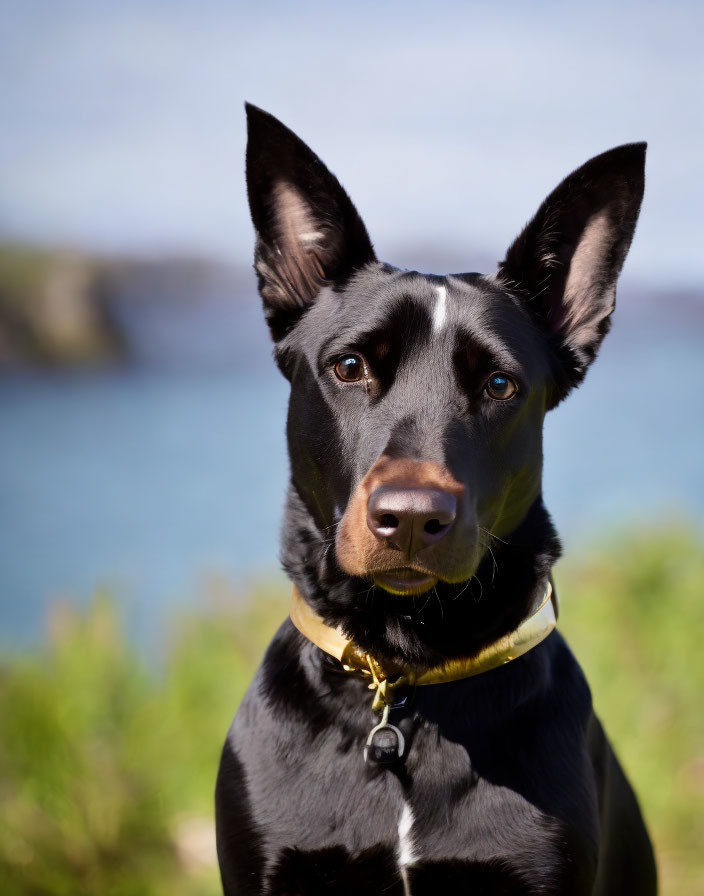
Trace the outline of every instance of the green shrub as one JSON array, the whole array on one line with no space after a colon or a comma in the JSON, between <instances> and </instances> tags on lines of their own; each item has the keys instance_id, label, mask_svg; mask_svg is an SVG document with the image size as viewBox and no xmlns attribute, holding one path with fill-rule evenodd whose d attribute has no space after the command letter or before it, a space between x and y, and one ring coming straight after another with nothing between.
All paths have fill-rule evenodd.
<instances>
[{"instance_id":1,"label":"green shrub","mask_svg":"<svg viewBox=\"0 0 704 896\"><path fill-rule=\"evenodd\" d=\"M126 640L112 601L99 595L85 614L63 605L53 609L46 646L26 654L0 660L0 876L2 896L190 896L220 893L213 846L212 795L221 745L231 718L268 641L286 613L287 589L255 590L246 606L228 588L206 611L175 622L163 663L148 662ZM704 721L701 710L704 664L699 638L704 626L704 555L701 536L682 528L615 537L577 563L559 566L557 577L562 606L560 623L591 682L596 707L638 792L657 847L664 892L704 895Z\"/></svg>"},{"instance_id":2,"label":"green shrub","mask_svg":"<svg viewBox=\"0 0 704 896\"><path fill-rule=\"evenodd\" d=\"M563 599L560 625L588 676L596 709L635 787L656 845L663 893L704 894L704 860L701 847L704 842L704 657L701 640L704 631L704 544L701 533L684 528L653 529L611 539L581 561L558 569L557 585Z\"/></svg>"},{"instance_id":3,"label":"green shrub","mask_svg":"<svg viewBox=\"0 0 704 896\"><path fill-rule=\"evenodd\" d=\"M54 609L48 646L36 655L5 660L0 677L0 804L0 877L3 895L81 896L219 893L213 843L212 796L221 745L233 714L268 639L285 614L284 606L273 607L260 593L251 608L239 614L204 615L178 626L164 671L147 667L126 643L111 601L99 597L85 615L65 606Z\"/></svg>"}]
</instances>

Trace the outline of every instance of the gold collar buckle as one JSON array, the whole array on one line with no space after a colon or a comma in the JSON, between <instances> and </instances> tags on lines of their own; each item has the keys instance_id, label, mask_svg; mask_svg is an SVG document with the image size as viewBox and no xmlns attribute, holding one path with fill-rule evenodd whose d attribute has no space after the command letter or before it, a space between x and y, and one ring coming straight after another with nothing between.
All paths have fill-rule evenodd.
<instances>
[{"instance_id":1,"label":"gold collar buckle","mask_svg":"<svg viewBox=\"0 0 704 896\"><path fill-rule=\"evenodd\" d=\"M372 707L373 712L385 711L395 703L395 693L397 689L406 686L412 686L415 676L409 669L392 681L376 660L368 654L366 656L369 670L372 680L369 685L369 689L375 691Z\"/></svg>"}]
</instances>

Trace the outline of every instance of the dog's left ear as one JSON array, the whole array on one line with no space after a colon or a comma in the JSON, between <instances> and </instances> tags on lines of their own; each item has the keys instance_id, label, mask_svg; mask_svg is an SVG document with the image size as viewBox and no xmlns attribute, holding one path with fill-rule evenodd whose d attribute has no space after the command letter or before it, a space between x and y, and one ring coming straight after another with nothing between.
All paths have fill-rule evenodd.
<instances>
[{"instance_id":1,"label":"dog's left ear","mask_svg":"<svg viewBox=\"0 0 704 896\"><path fill-rule=\"evenodd\" d=\"M338 181L306 144L274 117L252 105L246 104L248 131L246 162L248 195L251 214L256 233L255 264L267 319L274 339L278 340L286 334L315 299L323 286L340 283L354 271L375 260L373 248L365 227L352 202Z\"/></svg>"},{"instance_id":2,"label":"dog's left ear","mask_svg":"<svg viewBox=\"0 0 704 896\"><path fill-rule=\"evenodd\" d=\"M609 317L614 308L616 283L634 233L644 190L645 142L620 146L593 158L566 178L545 200L535 216L511 246L499 267L498 278L509 289L518 290L531 314L550 335L561 363L558 373L558 392L553 403L560 400L570 388L581 381L609 326Z\"/></svg>"}]
</instances>

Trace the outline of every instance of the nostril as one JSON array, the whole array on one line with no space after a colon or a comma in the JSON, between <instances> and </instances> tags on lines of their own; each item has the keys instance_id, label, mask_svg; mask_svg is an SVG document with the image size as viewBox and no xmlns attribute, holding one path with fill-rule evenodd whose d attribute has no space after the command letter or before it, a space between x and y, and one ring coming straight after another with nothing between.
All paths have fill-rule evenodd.
<instances>
[{"instance_id":1,"label":"nostril","mask_svg":"<svg viewBox=\"0 0 704 896\"><path fill-rule=\"evenodd\" d=\"M394 485L379 485L368 497L366 521L368 528L386 547L406 552L409 556L438 542L451 530L457 511L457 502L454 495L441 489L422 486Z\"/></svg>"}]
</instances>

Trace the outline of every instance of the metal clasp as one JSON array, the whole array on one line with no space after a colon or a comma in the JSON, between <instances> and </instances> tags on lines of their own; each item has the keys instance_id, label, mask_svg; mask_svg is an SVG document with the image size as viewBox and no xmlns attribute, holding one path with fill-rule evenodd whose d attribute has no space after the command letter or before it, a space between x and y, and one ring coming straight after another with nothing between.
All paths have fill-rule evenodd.
<instances>
[{"instance_id":1,"label":"metal clasp","mask_svg":"<svg viewBox=\"0 0 704 896\"><path fill-rule=\"evenodd\" d=\"M364 760L366 764L370 759L370 749L377 748L386 752L378 757L371 757L373 762L383 765L391 765L403 757L405 749L405 739L400 729L388 722L390 704L384 704L381 720L370 732L366 741L364 749ZM395 737L395 744L374 744L375 735L387 728Z\"/></svg>"}]
</instances>

